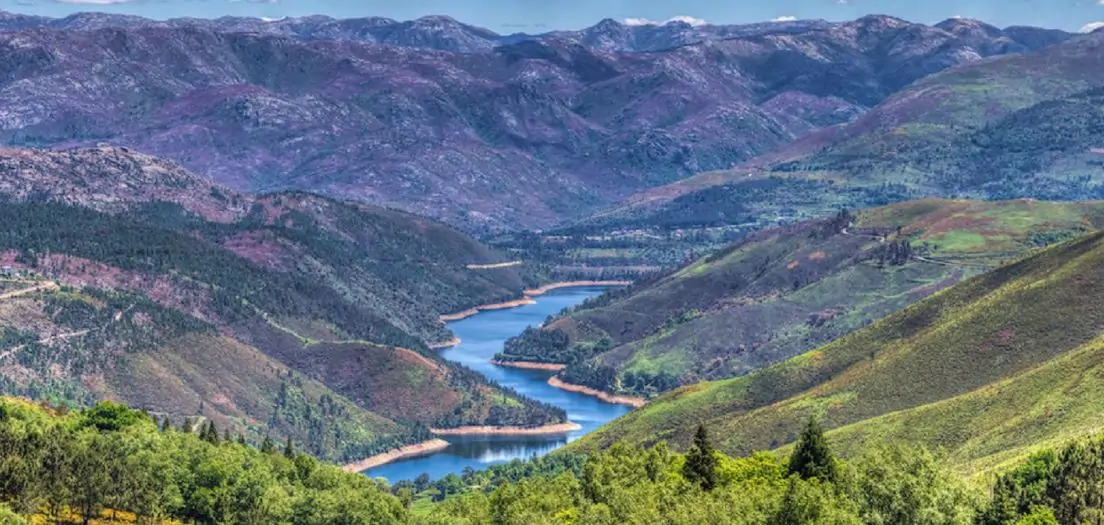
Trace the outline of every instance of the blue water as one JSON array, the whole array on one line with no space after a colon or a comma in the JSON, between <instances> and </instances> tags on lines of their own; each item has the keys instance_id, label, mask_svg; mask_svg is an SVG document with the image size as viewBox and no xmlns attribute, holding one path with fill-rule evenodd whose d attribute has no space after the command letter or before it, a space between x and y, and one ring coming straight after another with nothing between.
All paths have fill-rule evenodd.
<instances>
[{"instance_id":1,"label":"blue water","mask_svg":"<svg viewBox=\"0 0 1104 525\"><path fill-rule=\"evenodd\" d=\"M392 482L414 478L423 473L436 480L449 473L460 474L467 466L478 470L515 459L526 459L545 454L626 413L630 407L604 402L592 396L569 392L549 386L546 381L554 374L547 371L517 369L493 365L489 361L502 349L506 339L521 333L527 326L539 326L549 316L601 293L603 288L595 287L562 288L536 298L536 304L511 309L483 312L463 320L449 323L449 327L462 341L460 345L441 351L444 358L460 363L503 385L514 389L522 394L565 409L570 420L582 426L578 431L556 436L483 436L443 437L451 444L448 448L430 455L398 461L364 471L368 476L385 478Z\"/></svg>"}]
</instances>

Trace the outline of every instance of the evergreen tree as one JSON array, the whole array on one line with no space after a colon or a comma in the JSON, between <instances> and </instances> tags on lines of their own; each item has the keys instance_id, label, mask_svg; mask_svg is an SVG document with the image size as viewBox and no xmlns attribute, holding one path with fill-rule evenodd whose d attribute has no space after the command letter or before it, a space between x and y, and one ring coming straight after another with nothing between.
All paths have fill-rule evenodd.
<instances>
[{"instance_id":1,"label":"evergreen tree","mask_svg":"<svg viewBox=\"0 0 1104 525\"><path fill-rule=\"evenodd\" d=\"M275 454L275 446L273 442L270 437L266 435L263 440L260 449L262 453L269 454Z\"/></svg>"},{"instance_id":2,"label":"evergreen tree","mask_svg":"<svg viewBox=\"0 0 1104 525\"><path fill-rule=\"evenodd\" d=\"M717 471L718 461L704 425L700 424L697 429L693 443L686 455L686 461L683 468L683 474L687 480L698 485L704 490L708 491L713 489L717 482Z\"/></svg>"},{"instance_id":3,"label":"evergreen tree","mask_svg":"<svg viewBox=\"0 0 1104 525\"><path fill-rule=\"evenodd\" d=\"M789 463L789 473L798 474L802 479L818 478L824 481L836 482L838 472L835 460L828 446L822 429L815 417L811 417L796 445Z\"/></svg>"},{"instance_id":4,"label":"evergreen tree","mask_svg":"<svg viewBox=\"0 0 1104 525\"><path fill-rule=\"evenodd\" d=\"M171 428L171 423L167 415L162 419L162 421L160 427L161 432L166 432L170 430Z\"/></svg>"},{"instance_id":5,"label":"evergreen tree","mask_svg":"<svg viewBox=\"0 0 1104 525\"><path fill-rule=\"evenodd\" d=\"M220 439L217 427L213 421L209 420L202 429L200 437L205 441L214 445L219 445Z\"/></svg>"},{"instance_id":6,"label":"evergreen tree","mask_svg":"<svg viewBox=\"0 0 1104 525\"><path fill-rule=\"evenodd\" d=\"M193 420L189 417L185 417L181 424L180 431L186 433L193 433Z\"/></svg>"},{"instance_id":7,"label":"evergreen tree","mask_svg":"<svg viewBox=\"0 0 1104 525\"><path fill-rule=\"evenodd\" d=\"M289 459L294 459L295 455L295 451L291 437L289 436L286 441L285 446L283 451L283 455Z\"/></svg>"}]
</instances>

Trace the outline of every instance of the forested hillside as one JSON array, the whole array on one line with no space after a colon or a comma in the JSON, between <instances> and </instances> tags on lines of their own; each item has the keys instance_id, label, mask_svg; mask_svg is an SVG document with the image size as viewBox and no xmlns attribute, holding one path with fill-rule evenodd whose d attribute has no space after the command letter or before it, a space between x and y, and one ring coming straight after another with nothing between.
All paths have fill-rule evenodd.
<instances>
[{"instance_id":1,"label":"forested hillside","mask_svg":"<svg viewBox=\"0 0 1104 525\"><path fill-rule=\"evenodd\" d=\"M430 485L420 480L392 485L319 463L290 445L266 441L254 448L208 424L197 428L160 425L143 413L109 402L76 414L5 397L0 401L0 521L14 525L43 522L252 524L449 525L496 523L589 524L647 523L692 524L839 524L1010 525L1083 523L1104 509L1098 500L1084 495L1104 477L1099 461L1102 440L1074 441L1036 451L1029 459L1011 465L996 477L970 483L951 472L948 459L920 448L900 445L866 447L858 456L845 460L836 457L834 441L813 420L806 422L792 454L759 453L736 458L714 451L712 433L700 426L686 455L675 453L662 444L645 449L620 444L586 458L574 456L514 463Z\"/></svg>"},{"instance_id":2,"label":"forested hillside","mask_svg":"<svg viewBox=\"0 0 1104 525\"><path fill-rule=\"evenodd\" d=\"M651 396L681 385L741 375L822 345L954 284L1042 246L1096 229L1104 220L1104 204L1029 201L980 202L929 199L852 212L844 210L831 217L763 231L677 269L592 299L569 313L509 341L499 359L568 364L561 376L567 381L618 394Z\"/></svg>"},{"instance_id":3,"label":"forested hillside","mask_svg":"<svg viewBox=\"0 0 1104 525\"><path fill-rule=\"evenodd\" d=\"M206 182L170 163L121 149L95 148L60 152L8 151L0 156L5 202L0 208L0 265L11 268L3 283L0 359L5 392L85 405L102 398L122 400L173 418L210 418L258 443L265 435L293 438L312 453L333 460L353 460L428 437L430 426L489 425L536 426L564 421L564 412L497 388L475 372L439 359L427 347L452 337L437 318L440 314L519 296L526 283L513 267L476 271L468 267L498 262L497 253L446 226L401 212L343 203L303 193L249 197Z\"/></svg>"},{"instance_id":4,"label":"forested hillside","mask_svg":"<svg viewBox=\"0 0 1104 525\"><path fill-rule=\"evenodd\" d=\"M579 448L606 446L623 439L635 444L668 440L681 447L690 443L690 427L702 421L718 431L720 449L734 453L780 447L796 438L804 421L815 416L855 452L879 441L904 441L942 448L955 457L956 468L968 472L1022 456L1041 443L1091 434L1100 430L1099 381L1100 339L1104 331L1104 321L1097 306L1103 292L1101 270L1104 266L1104 234L1096 232L1068 241L956 285L818 349L739 378L679 388L570 445Z\"/></svg>"}]
</instances>

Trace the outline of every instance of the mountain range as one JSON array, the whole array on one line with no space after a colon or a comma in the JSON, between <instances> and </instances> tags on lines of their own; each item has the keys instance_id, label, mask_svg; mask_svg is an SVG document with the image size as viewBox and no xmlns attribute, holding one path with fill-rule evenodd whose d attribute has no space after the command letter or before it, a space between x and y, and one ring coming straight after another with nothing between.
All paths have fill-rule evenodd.
<instances>
[{"instance_id":1,"label":"mountain range","mask_svg":"<svg viewBox=\"0 0 1104 525\"><path fill-rule=\"evenodd\" d=\"M820 215L843 205L859 207L930 196L1004 199L1025 197L1064 200L1101 198L1103 129L1099 127L1099 103L1104 80L1100 73L1104 34L1097 32L1028 54L1000 57L961 66L928 76L892 95L854 121L818 130L784 147L731 169L700 174L629 198L624 205L593 219L593 223L615 225L626 221L679 227L728 224L783 217L789 220ZM742 199L740 195L755 195L755 199Z\"/></svg>"},{"instance_id":2,"label":"mountain range","mask_svg":"<svg viewBox=\"0 0 1104 525\"><path fill-rule=\"evenodd\" d=\"M626 26L609 21L574 36L558 34L507 42L475 50L439 50L460 25L439 17L402 24L373 19L356 23L395 29L396 42L294 37L292 29L255 32L249 27L304 28L341 23L313 18L270 23L251 20L153 22L99 15L79 15L58 20L6 16L8 31L0 34L0 93L8 103L0 112L0 141L19 147L86 147L104 142L174 159L195 172L244 192L308 189L328 196L396 207L443 220L472 231L549 226L617 201L636 191L749 161L827 126L849 122L913 82L944 69L998 55L1036 51L1074 37L1064 32L1022 27L999 29L972 20L956 19L929 26L877 15L839 24L807 23L757 26L663 50L636 52L602 39L636 39L648 31L721 31L718 26Z\"/></svg>"},{"instance_id":3,"label":"mountain range","mask_svg":"<svg viewBox=\"0 0 1104 525\"><path fill-rule=\"evenodd\" d=\"M516 33L505 35L460 22L448 16L433 15L407 21L399 21L383 17L337 19L322 15L283 18L223 17L217 19L185 18L154 20L137 16L87 12L78 13L62 18L51 18L0 11L0 31L16 31L30 29L87 30L111 28L132 29L154 27L168 28L195 27L221 32L253 33L307 40L343 40L470 53L489 51L494 47L530 40L560 39L607 51L657 51L705 41L775 33L799 32L814 28L828 28L836 24L820 20L776 21L736 25L693 24L675 19L663 24L624 23L605 18L595 25L576 31L559 30L537 34ZM1060 32L1054 32L1049 38L1055 38Z\"/></svg>"}]
</instances>

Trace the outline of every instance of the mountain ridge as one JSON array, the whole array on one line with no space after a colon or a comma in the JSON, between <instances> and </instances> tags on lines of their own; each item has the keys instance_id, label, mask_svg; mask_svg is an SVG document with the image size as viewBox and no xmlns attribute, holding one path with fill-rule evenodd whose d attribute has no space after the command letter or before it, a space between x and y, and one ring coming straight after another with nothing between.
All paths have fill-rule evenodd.
<instances>
[{"instance_id":1,"label":"mountain ridge","mask_svg":"<svg viewBox=\"0 0 1104 525\"><path fill-rule=\"evenodd\" d=\"M521 41L474 54L336 40L304 40L260 34L223 32L191 26L0 32L0 47L12 57L0 76L0 92L11 102L0 114L0 144L36 147L90 146L103 142L173 159L195 172L245 192L307 189L337 198L390 206L440 219L472 231L545 226L621 199L637 190L747 161L826 125L849 121L908 82L958 63L975 61L989 52L1019 52L1027 49L996 46L1004 35L987 40L884 17L870 17L828 28L709 41L660 52L638 53L606 51L563 39Z\"/></svg>"}]
</instances>

